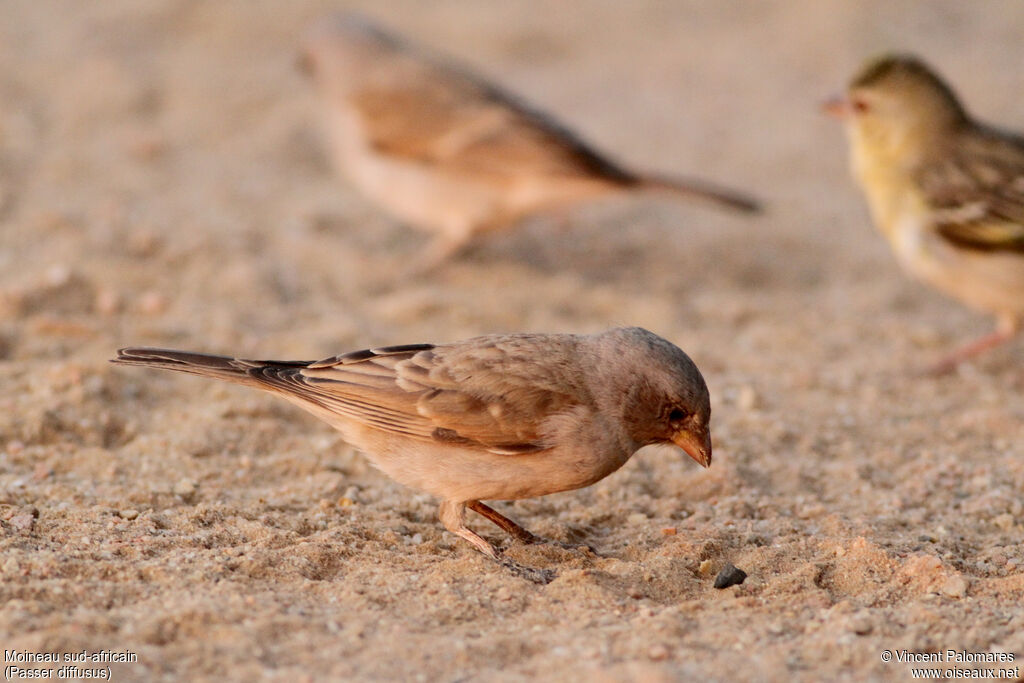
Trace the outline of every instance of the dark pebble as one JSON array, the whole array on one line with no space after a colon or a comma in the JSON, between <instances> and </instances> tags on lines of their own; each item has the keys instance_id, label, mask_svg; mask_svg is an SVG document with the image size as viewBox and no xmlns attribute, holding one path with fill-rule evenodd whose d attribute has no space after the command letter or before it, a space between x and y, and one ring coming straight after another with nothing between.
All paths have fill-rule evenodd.
<instances>
[{"instance_id":1,"label":"dark pebble","mask_svg":"<svg viewBox=\"0 0 1024 683\"><path fill-rule=\"evenodd\" d=\"M723 589L734 585L738 585L743 583L747 577L747 573L728 562L717 575L713 584L716 589Z\"/></svg>"}]
</instances>

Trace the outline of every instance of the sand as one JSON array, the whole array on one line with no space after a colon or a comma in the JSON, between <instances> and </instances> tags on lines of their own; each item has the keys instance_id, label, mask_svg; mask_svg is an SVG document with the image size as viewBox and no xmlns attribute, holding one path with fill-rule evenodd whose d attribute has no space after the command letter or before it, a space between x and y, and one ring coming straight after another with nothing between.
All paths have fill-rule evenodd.
<instances>
[{"instance_id":1,"label":"sand","mask_svg":"<svg viewBox=\"0 0 1024 683\"><path fill-rule=\"evenodd\" d=\"M426 244L424 236L385 217L333 176L316 124L316 102L294 64L297 35L328 3L5 0L0 28L0 639L6 651L136 660L70 664L109 672L118 681L531 680L910 680L902 651L992 653L1014 662L940 666L1020 668L1024 652L1024 353L1019 340L937 379L917 373L947 350L989 330L992 322L902 275L848 176L842 132L816 109L866 57L886 48L912 49L932 61L986 120L1024 129L1023 6L1018 2L611 3L366 2L364 8L421 41L457 55L565 120L609 153L638 167L705 177L757 192L769 210L753 219L654 197L604 201L482 240L461 259L421 280L396 285L395 273ZM595 550L513 545L482 519L471 523L516 561L558 573L548 586L517 578L442 529L433 499L388 481L325 425L271 396L199 379L107 364L119 345L162 345L255 357L316 358L373 345L448 340L502 331L594 331L621 324L643 325L681 345L702 368L713 393L715 464L705 472L677 450L647 448L611 477L585 490L497 506L537 534ZM716 591L713 577L728 562L749 573L744 584Z\"/></svg>"}]
</instances>

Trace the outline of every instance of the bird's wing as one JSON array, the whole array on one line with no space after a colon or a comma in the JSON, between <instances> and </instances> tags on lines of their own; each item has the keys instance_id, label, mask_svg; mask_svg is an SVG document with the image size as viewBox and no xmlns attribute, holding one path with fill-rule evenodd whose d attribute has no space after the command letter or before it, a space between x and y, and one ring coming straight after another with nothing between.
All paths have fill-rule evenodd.
<instances>
[{"instance_id":1,"label":"bird's wing","mask_svg":"<svg viewBox=\"0 0 1024 683\"><path fill-rule=\"evenodd\" d=\"M575 135L545 115L526 106L513 96L481 79L446 65L424 63L415 75L398 83L369 83L353 92L349 100L371 145L384 154L424 164L444 164L447 170L469 174L482 173L500 177L518 175L595 178L615 183L627 183L634 179L631 175L592 149Z\"/></svg>"},{"instance_id":2,"label":"bird's wing","mask_svg":"<svg viewBox=\"0 0 1024 683\"><path fill-rule=\"evenodd\" d=\"M341 355L298 368L269 364L248 373L275 390L291 394L355 421L378 429L428 441L453 444L503 454L531 453L546 449L544 426L549 417L572 409L580 400L525 355L516 355L521 349L514 343L504 345L498 341L443 346L419 345L378 348Z\"/></svg>"},{"instance_id":3,"label":"bird's wing","mask_svg":"<svg viewBox=\"0 0 1024 683\"><path fill-rule=\"evenodd\" d=\"M944 160L924 167L920 172L919 181L932 212L933 224L940 235L957 246L974 250L1024 253L1024 140L1004 133L980 128L963 137L961 146Z\"/></svg>"}]
</instances>

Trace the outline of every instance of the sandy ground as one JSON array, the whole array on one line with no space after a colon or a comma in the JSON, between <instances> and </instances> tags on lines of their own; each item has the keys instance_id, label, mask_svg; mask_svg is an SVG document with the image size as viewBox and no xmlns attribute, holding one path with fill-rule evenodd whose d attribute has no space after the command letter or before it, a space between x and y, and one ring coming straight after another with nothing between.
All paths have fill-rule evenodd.
<instances>
[{"instance_id":1,"label":"sandy ground","mask_svg":"<svg viewBox=\"0 0 1024 683\"><path fill-rule=\"evenodd\" d=\"M561 117L608 152L639 167L700 175L757 191L770 210L754 220L657 199L623 199L580 208L561 223L544 217L483 241L441 273L398 287L393 274L425 244L424 237L382 216L335 178L321 148L313 97L294 67L296 36L328 3L227 1L103 2L4 0L0 30L0 639L5 649L43 653L132 652L138 661L111 665L115 680L879 680L910 679L910 664L881 661L884 651L968 650L1024 656L1024 353L1018 341L938 380L914 374L949 348L988 330L992 322L903 277L875 230L847 173L843 136L816 108L868 55L891 47L918 51L945 72L979 116L1024 129L1024 4L1004 2L611 3L367 2L372 13L422 41L461 57ZM387 481L320 422L267 395L198 379L107 364L118 345L164 345L260 357L315 358L372 345L447 340L500 331L594 331L618 324L640 324L680 344L702 367L713 393L716 464L704 472L678 451L650 449L592 488L498 507L537 533L594 547L596 554L550 546L515 547L481 519L472 523L517 561L558 572L546 587L517 579L442 529L433 499ZM715 591L712 577L728 561L750 573L743 585Z\"/></svg>"}]
</instances>

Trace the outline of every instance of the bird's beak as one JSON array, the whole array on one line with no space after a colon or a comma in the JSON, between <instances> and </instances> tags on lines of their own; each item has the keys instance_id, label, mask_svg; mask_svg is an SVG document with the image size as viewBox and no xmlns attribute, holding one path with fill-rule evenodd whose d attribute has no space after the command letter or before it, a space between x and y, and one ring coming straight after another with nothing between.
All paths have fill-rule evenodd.
<instances>
[{"instance_id":1,"label":"bird's beak","mask_svg":"<svg viewBox=\"0 0 1024 683\"><path fill-rule=\"evenodd\" d=\"M698 435L686 430L680 430L672 438L673 443L682 449L694 460L701 465L706 468L710 466L712 459L712 447L710 434L707 430L703 430L701 434Z\"/></svg>"},{"instance_id":2,"label":"bird's beak","mask_svg":"<svg viewBox=\"0 0 1024 683\"><path fill-rule=\"evenodd\" d=\"M840 95L836 95L823 102L820 109L826 114L834 118L842 120L848 118L851 111L849 101L844 97Z\"/></svg>"}]
</instances>

